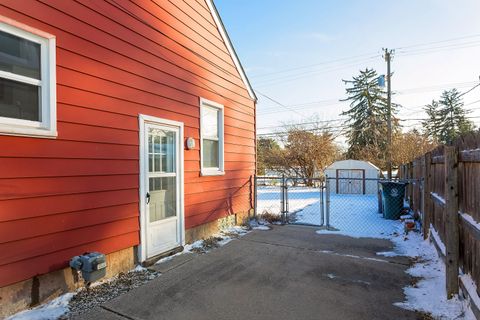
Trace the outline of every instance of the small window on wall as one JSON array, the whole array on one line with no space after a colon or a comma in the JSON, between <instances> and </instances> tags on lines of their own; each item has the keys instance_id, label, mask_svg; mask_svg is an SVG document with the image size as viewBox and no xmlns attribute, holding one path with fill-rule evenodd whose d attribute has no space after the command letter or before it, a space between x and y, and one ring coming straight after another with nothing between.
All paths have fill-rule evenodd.
<instances>
[{"instance_id":1,"label":"small window on wall","mask_svg":"<svg viewBox=\"0 0 480 320\"><path fill-rule=\"evenodd\" d=\"M56 102L55 59L55 38L40 31L37 31L19 24L11 25L1 21L7 21L0 16L0 134L52 137L56 137Z\"/></svg>"},{"instance_id":2,"label":"small window on wall","mask_svg":"<svg viewBox=\"0 0 480 320\"><path fill-rule=\"evenodd\" d=\"M224 175L224 139L223 134L224 124L223 105L203 99L200 100L200 127L201 169L201 175Z\"/></svg>"}]
</instances>

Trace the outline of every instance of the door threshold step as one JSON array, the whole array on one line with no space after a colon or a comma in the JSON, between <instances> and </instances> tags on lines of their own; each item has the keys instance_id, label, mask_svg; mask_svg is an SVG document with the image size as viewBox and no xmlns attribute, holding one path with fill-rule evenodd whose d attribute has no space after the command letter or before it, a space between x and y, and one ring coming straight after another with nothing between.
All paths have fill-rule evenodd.
<instances>
[{"instance_id":1,"label":"door threshold step","mask_svg":"<svg viewBox=\"0 0 480 320\"><path fill-rule=\"evenodd\" d=\"M178 255L167 260L163 262L154 264L147 269L157 272L161 273L165 273L182 265L192 260L196 255L197 254L190 253L186 253L184 254Z\"/></svg>"},{"instance_id":2,"label":"door threshold step","mask_svg":"<svg viewBox=\"0 0 480 320\"><path fill-rule=\"evenodd\" d=\"M183 246L179 246L177 247L157 255L149 258L142 263L142 266L147 268L153 265L158 261L161 259L168 257L183 251L184 249L184 247Z\"/></svg>"}]
</instances>

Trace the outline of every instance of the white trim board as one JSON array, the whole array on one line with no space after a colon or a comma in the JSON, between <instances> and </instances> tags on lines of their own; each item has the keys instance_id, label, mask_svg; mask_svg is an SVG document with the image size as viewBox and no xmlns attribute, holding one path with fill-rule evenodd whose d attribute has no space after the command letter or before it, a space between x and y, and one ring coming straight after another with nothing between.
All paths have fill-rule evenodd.
<instances>
[{"instance_id":1,"label":"white trim board","mask_svg":"<svg viewBox=\"0 0 480 320\"><path fill-rule=\"evenodd\" d=\"M242 81L243 81L252 100L257 101L257 98L251 85L248 79L241 63L230 39L216 7L213 0L205 0L208 6L219 31L223 39L235 65L241 77Z\"/></svg>"},{"instance_id":2,"label":"white trim board","mask_svg":"<svg viewBox=\"0 0 480 320\"><path fill-rule=\"evenodd\" d=\"M40 64L41 80L24 76L10 72L0 71L0 78L37 86L40 91L39 107L41 114L39 121L34 121L16 118L0 117L0 135L11 135L28 136L42 138L57 138L56 81L56 40L55 36L49 34L0 15L0 31L36 43L40 45Z\"/></svg>"},{"instance_id":3,"label":"white trim board","mask_svg":"<svg viewBox=\"0 0 480 320\"><path fill-rule=\"evenodd\" d=\"M146 245L146 237L145 196L146 192L145 188L146 184L146 168L145 153L147 146L145 146L145 124L149 123L179 128L179 142L178 140L179 156L178 163L180 164L179 173L180 206L180 210L179 215L181 236L180 234L181 245L185 245L185 224L184 209L185 205L184 188L184 123L166 119L159 118L143 114L139 114L139 137L140 141L139 148L140 155L139 156L139 190L140 234L140 243L138 247L138 259L142 262L147 260Z\"/></svg>"}]
</instances>

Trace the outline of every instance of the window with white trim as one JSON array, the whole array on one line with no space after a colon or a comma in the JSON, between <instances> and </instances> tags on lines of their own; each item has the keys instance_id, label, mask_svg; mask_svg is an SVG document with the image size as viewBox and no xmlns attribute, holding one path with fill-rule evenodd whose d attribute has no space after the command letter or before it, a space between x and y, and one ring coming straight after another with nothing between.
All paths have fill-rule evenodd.
<instances>
[{"instance_id":1,"label":"window with white trim","mask_svg":"<svg viewBox=\"0 0 480 320\"><path fill-rule=\"evenodd\" d=\"M205 99L201 99L200 106L200 128L201 168L202 175L220 175L224 174L224 137L223 133L224 129L224 124L223 105Z\"/></svg>"},{"instance_id":2,"label":"window with white trim","mask_svg":"<svg viewBox=\"0 0 480 320\"><path fill-rule=\"evenodd\" d=\"M40 31L36 33L30 28L23 29L0 21L0 134L56 137L56 110L55 65L55 38Z\"/></svg>"}]
</instances>

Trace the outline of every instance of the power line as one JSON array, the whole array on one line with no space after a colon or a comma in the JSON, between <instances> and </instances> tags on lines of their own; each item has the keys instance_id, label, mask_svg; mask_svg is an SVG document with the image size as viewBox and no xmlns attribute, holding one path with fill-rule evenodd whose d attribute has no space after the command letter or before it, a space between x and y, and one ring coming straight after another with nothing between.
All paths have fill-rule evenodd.
<instances>
[{"instance_id":1,"label":"power line","mask_svg":"<svg viewBox=\"0 0 480 320\"><path fill-rule=\"evenodd\" d=\"M431 86L418 87L414 88L401 89L393 92L396 94L406 94L414 92L419 93L441 90L449 88L462 88L467 86L469 87L479 82L477 81L471 81L469 82L456 82L439 84ZM311 101L300 103L298 104L286 105L286 107L293 108L300 110L316 108L321 108L334 106L341 105L346 105L346 103L341 101L343 98L330 99ZM266 115L279 112L285 112L291 110L279 111L277 106L270 106L262 107L258 106L257 115ZM417 108L424 107L424 105L419 106L411 107L401 106L403 110L405 109L409 110L413 108ZM469 91L473 89L472 87Z\"/></svg>"},{"instance_id":2,"label":"power line","mask_svg":"<svg viewBox=\"0 0 480 320\"><path fill-rule=\"evenodd\" d=\"M331 122L344 121L348 119L342 119L338 118L340 119L321 120L319 121L307 122L295 123L291 125L287 125L269 126L256 128L259 130L271 128L277 128L287 126L295 126L312 125L320 123L329 123Z\"/></svg>"},{"instance_id":3,"label":"power line","mask_svg":"<svg viewBox=\"0 0 480 320\"><path fill-rule=\"evenodd\" d=\"M255 92L271 101L282 107L299 115L302 117L304 117L304 115L300 113L295 110L291 109L287 106L281 103L265 94L257 90L254 90Z\"/></svg>"},{"instance_id":4,"label":"power line","mask_svg":"<svg viewBox=\"0 0 480 320\"><path fill-rule=\"evenodd\" d=\"M467 39L472 38L480 37L480 34L474 34L472 35L459 37L442 40L438 41L423 43L416 44L400 47L394 48L397 50L409 48L422 46L426 46L434 44L449 42Z\"/></svg>"},{"instance_id":5,"label":"power line","mask_svg":"<svg viewBox=\"0 0 480 320\"><path fill-rule=\"evenodd\" d=\"M300 79L308 77L315 76L331 72L350 68L359 65L359 63L364 62L372 61L378 58L380 56L375 56L364 60L353 63L346 64L324 69L306 71L301 73L289 75L278 78L274 78L263 81L256 85L256 87L266 87L282 83L289 82Z\"/></svg>"},{"instance_id":6,"label":"power line","mask_svg":"<svg viewBox=\"0 0 480 320\"><path fill-rule=\"evenodd\" d=\"M364 57L370 56L378 52L370 52L372 53L367 53L338 59L321 62L313 64L290 68L268 73L261 74L256 76L251 77L254 78L261 78L276 74L285 73L298 70L305 69L322 65L326 65L338 62L351 60L355 60L359 58Z\"/></svg>"},{"instance_id":7,"label":"power line","mask_svg":"<svg viewBox=\"0 0 480 320\"><path fill-rule=\"evenodd\" d=\"M435 48L413 51L403 52L399 52L399 56L403 57L410 56L411 56L434 53L446 51L450 51L455 50L468 48L480 46L480 42L476 42L475 44L466 44L446 47L438 47L442 49Z\"/></svg>"}]
</instances>

